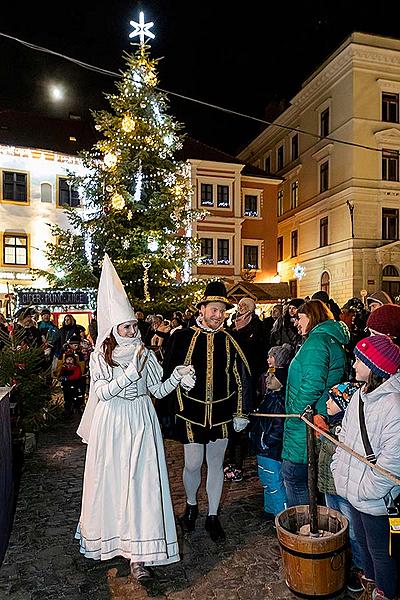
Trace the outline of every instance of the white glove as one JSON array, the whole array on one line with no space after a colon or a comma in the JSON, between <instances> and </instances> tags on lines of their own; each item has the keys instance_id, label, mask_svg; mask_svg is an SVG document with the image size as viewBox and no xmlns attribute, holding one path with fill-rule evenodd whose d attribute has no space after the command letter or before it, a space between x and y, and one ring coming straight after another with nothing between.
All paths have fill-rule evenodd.
<instances>
[{"instance_id":1,"label":"white glove","mask_svg":"<svg viewBox=\"0 0 400 600\"><path fill-rule=\"evenodd\" d=\"M189 391L195 386L196 382L196 376L194 372L192 373L194 374L188 373L189 374L183 376L180 383L181 387L186 391Z\"/></svg>"},{"instance_id":2,"label":"white glove","mask_svg":"<svg viewBox=\"0 0 400 600\"><path fill-rule=\"evenodd\" d=\"M187 375L194 375L195 373L194 367L191 365L186 366L180 365L175 368L175 370L177 374L180 379Z\"/></svg>"},{"instance_id":3,"label":"white glove","mask_svg":"<svg viewBox=\"0 0 400 600\"><path fill-rule=\"evenodd\" d=\"M249 422L249 418L245 416L234 416L233 421L233 425L235 432L240 432L245 429Z\"/></svg>"}]
</instances>

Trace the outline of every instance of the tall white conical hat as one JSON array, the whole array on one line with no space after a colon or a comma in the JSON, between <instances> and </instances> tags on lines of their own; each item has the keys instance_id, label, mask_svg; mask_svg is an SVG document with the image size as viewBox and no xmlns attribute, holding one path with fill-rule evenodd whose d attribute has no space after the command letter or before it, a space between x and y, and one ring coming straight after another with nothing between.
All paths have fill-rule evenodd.
<instances>
[{"instance_id":1,"label":"tall white conical hat","mask_svg":"<svg viewBox=\"0 0 400 600\"><path fill-rule=\"evenodd\" d=\"M108 255L109 254L105 254L99 283L97 305L98 336L96 343L96 348L100 348L104 340L109 334L113 327L127 321L137 320L134 310L130 303L120 279Z\"/></svg>"}]
</instances>

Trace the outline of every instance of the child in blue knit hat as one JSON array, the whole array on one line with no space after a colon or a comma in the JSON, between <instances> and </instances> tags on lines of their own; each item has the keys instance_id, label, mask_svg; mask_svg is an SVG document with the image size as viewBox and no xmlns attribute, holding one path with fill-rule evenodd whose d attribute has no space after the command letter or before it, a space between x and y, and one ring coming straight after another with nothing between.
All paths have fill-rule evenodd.
<instances>
[{"instance_id":1,"label":"child in blue knit hat","mask_svg":"<svg viewBox=\"0 0 400 600\"><path fill-rule=\"evenodd\" d=\"M359 574L360 573L361 557L359 547L352 524L350 506L348 501L337 494L330 466L332 461L332 457L336 448L333 443L321 435L321 443L319 455L318 470L318 485L319 491L325 495L325 501L327 506L342 513L349 520L349 533L352 555L352 565L348 576L347 585L349 591L355 592L362 591ZM359 386L357 383L346 382L338 384L329 390L328 397L326 404L327 408L327 425L326 429L332 437L337 438L341 428L341 424L347 407L352 396Z\"/></svg>"}]
</instances>

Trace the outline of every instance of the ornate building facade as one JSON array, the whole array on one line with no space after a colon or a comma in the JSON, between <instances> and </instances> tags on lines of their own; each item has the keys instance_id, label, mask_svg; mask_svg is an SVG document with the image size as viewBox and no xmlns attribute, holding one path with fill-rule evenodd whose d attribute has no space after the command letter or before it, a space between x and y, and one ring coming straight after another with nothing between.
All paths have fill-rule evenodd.
<instances>
[{"instance_id":1,"label":"ornate building facade","mask_svg":"<svg viewBox=\"0 0 400 600\"><path fill-rule=\"evenodd\" d=\"M399 112L400 84L400 40L358 33L353 33L304 83L285 111L267 128L240 153L239 158L284 179L277 192L276 207L278 222L277 245L278 270L281 277L291 283L293 293L303 297L324 288L339 304L360 293L383 289L395 297L400 294L400 257L399 224L400 192L399 163L400 135ZM297 280L293 274L300 268L305 276Z\"/></svg>"}]
</instances>

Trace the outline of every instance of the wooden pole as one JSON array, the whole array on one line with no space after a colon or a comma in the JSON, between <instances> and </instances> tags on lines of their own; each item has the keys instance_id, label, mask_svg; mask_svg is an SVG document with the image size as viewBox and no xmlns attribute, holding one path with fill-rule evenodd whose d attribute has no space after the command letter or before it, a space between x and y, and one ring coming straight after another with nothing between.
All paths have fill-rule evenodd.
<instances>
[{"instance_id":1,"label":"wooden pole","mask_svg":"<svg viewBox=\"0 0 400 600\"><path fill-rule=\"evenodd\" d=\"M315 448L315 435L311 427L307 427L307 450L308 472L309 509L310 521L310 536L319 536L318 517L317 494L317 470ZM313 410L311 406L308 406L304 412L305 419L312 423L313 420Z\"/></svg>"}]
</instances>

